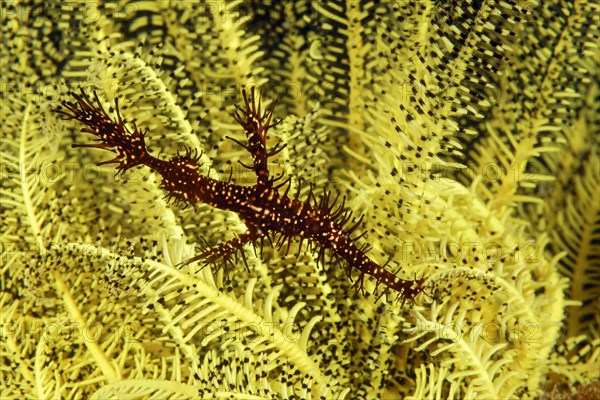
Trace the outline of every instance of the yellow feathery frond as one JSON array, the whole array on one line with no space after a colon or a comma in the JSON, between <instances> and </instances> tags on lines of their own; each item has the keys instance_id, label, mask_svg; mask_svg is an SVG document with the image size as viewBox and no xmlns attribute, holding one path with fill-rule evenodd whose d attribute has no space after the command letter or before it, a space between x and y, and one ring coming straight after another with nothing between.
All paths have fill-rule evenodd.
<instances>
[{"instance_id":1,"label":"yellow feathery frond","mask_svg":"<svg viewBox=\"0 0 600 400\"><path fill-rule=\"evenodd\" d=\"M598 315L600 167L598 143L599 46L598 4L589 1L563 2L465 1L433 2L319 1L159 1L36 4L26 1L2 2L0 168L0 393L7 398L385 398L531 398L576 390L599 380L600 340ZM116 115L115 98L125 126L146 131L151 152L165 156L198 149L203 175L252 186L255 177L241 166L250 160L239 144L245 136L231 115L242 102L241 88L258 87L264 111L270 104L281 123L271 129L268 145L287 144L268 164L270 175L289 179L290 193L319 198L339 193L356 219L364 215L355 243L370 248L369 257L402 279L424 279L424 292L405 305L374 278L365 278L363 293L352 289L358 277L327 256L321 266L319 249L291 240L289 251L267 242L245 247L228 270L177 264L244 231L247 227L237 214L202 205L185 209L168 204L155 174L133 169L115 177L113 168L94 165L106 159L102 151L70 148L81 139L78 125L58 119L53 111L72 91L93 90L110 117Z\"/></svg>"}]
</instances>

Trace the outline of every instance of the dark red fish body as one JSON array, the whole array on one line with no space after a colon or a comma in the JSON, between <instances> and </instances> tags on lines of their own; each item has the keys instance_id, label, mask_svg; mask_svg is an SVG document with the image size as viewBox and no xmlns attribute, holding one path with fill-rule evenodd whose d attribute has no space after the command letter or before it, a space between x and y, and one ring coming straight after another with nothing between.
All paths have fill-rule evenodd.
<instances>
[{"instance_id":1,"label":"dark red fish body","mask_svg":"<svg viewBox=\"0 0 600 400\"><path fill-rule=\"evenodd\" d=\"M162 185L169 198L187 204L203 203L238 214L249 230L228 241L208 250L181 264L185 265L200 260L206 263L214 263L239 252L246 243L262 243L265 238L276 243L281 248L287 243L288 249L292 239L306 240L319 250L319 259L323 262L325 249L346 263L349 276L353 268L360 271L356 286L361 290L365 274L373 276L379 283L398 292L403 300L411 300L423 290L424 279L404 280L373 261L367 256L368 246L358 247L351 235L360 226L361 218L350 227L344 228L351 219L351 213L344 209L344 200L337 205L338 196L332 200L327 192L319 202L314 197L311 189L305 202L297 197L288 197L289 181L274 185L278 179L269 178L266 160L286 146L277 146L269 152L266 148L266 138L268 129L277 123L271 124L272 108L261 115L260 102L255 101L253 91L251 103L243 91L245 108L237 110L234 117L244 129L248 140L247 144L236 142L249 151L253 159L253 168L258 178L255 186L243 186L216 180L202 174L199 158L190 150L164 161L147 153L144 138L145 132L139 131L135 125L133 133L123 124L116 101L117 119L113 120L106 113L97 97L95 105L82 90L81 95L75 94L76 103L67 102L63 104L66 110L57 110L67 118L76 119L87 126L81 130L97 136L99 142L95 144L75 144L74 147L94 147L112 151L116 154L115 158L103 163L116 163L118 171L124 171L138 165L148 166L162 176ZM278 190L288 184L284 194Z\"/></svg>"}]
</instances>

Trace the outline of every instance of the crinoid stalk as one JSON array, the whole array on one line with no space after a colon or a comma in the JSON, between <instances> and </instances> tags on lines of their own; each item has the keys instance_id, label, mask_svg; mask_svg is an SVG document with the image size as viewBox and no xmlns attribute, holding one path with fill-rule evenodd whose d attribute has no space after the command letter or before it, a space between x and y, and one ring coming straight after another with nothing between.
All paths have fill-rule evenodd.
<instances>
[{"instance_id":1,"label":"crinoid stalk","mask_svg":"<svg viewBox=\"0 0 600 400\"><path fill-rule=\"evenodd\" d=\"M95 102L82 90L79 94L71 93L76 102L63 102L64 108L57 110L65 119L75 119L86 126L81 130L97 137L97 144L74 144L73 147L91 147L112 151L117 156L101 164L115 163L120 173L138 165L144 165L159 173L162 177L162 185L168 197L186 204L206 203L217 208L237 213L248 228L245 232L182 263L184 265L199 261L210 263L229 259L237 253L244 254L241 248L248 243L263 243L265 238L282 248L294 238L310 241L319 251L319 259L323 261L325 249L346 263L348 276L354 268L360 273L355 286L362 291L365 274L373 276L378 282L397 292L404 301L413 299L424 289L424 279L408 280L402 279L367 257L368 247L358 247L351 235L358 229L362 218L350 226L351 214L344 209L344 199L338 204L339 195L333 196L327 192L319 202L313 197L312 189L305 202L297 197L288 197L289 181L277 182L282 177L269 177L266 160L286 147L280 144L268 151L266 146L267 132L278 123L272 120L274 104L263 112L252 88L249 101L246 91L242 91L244 108L238 107L233 116L243 129L248 140L245 144L233 139L251 154L253 162L252 166L257 178L255 186L243 186L216 180L201 174L199 160L196 154L189 150L168 160L162 160L147 153L144 137L147 131L140 131L134 123L132 131L124 124L119 111L118 100L115 100L116 118L110 118L94 93ZM281 194L280 189L287 184L287 188Z\"/></svg>"}]
</instances>

